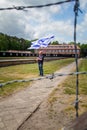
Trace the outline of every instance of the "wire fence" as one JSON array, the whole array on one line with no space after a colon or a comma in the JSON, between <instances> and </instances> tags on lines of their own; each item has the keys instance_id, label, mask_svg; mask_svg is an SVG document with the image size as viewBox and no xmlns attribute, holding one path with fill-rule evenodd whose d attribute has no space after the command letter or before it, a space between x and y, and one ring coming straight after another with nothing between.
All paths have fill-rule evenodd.
<instances>
[{"instance_id":1,"label":"wire fence","mask_svg":"<svg viewBox=\"0 0 87 130\"><path fill-rule=\"evenodd\" d=\"M19 80L14 80L3 83L0 83L0 86L1 88L6 85L19 82L27 82L40 80L45 79L50 79L51 80L59 76L66 76L71 75L75 75L79 74L77 75L82 74L87 74L87 72L72 72L70 73L53 73L45 76L34 78L27 79Z\"/></svg>"},{"instance_id":2,"label":"wire fence","mask_svg":"<svg viewBox=\"0 0 87 130\"><path fill-rule=\"evenodd\" d=\"M0 8L0 11L9 10L15 10L13 9L18 10L22 10L32 8L36 8L49 7L50 6L62 4L75 1L76 0L64 0L66 1L61 1L59 2L47 4L43 5L29 6L16 6L5 8Z\"/></svg>"},{"instance_id":3,"label":"wire fence","mask_svg":"<svg viewBox=\"0 0 87 130\"><path fill-rule=\"evenodd\" d=\"M79 93L78 88L79 84L78 75L81 74L87 74L87 72L79 72L78 67L78 59L77 50L76 41L77 37L76 33L77 25L77 20L78 12L80 11L81 14L83 12L79 9L80 3L79 5L79 0L65 0L67 1L62 1L54 3L47 4L43 5L31 6L16 6L5 8L0 8L0 11L9 10L15 10L13 9L17 10L21 10L25 11L25 9L34 8L39 8L51 6L56 5L62 4L70 2L75 2L74 6L74 10L73 8L75 14L74 23L74 40L75 54L75 58L76 68L76 72L65 74L60 73L62 74L54 74L54 73L48 76L37 78L35 78L27 80L17 80L9 81L5 83L1 83L0 86L1 88L6 85L9 84L17 82L26 82L30 81L41 80L46 78L47 79L52 79L56 77L57 76L61 76L72 75L76 75L76 99L75 103L76 113L76 117L78 117L78 108L79 102L78 95Z\"/></svg>"}]
</instances>

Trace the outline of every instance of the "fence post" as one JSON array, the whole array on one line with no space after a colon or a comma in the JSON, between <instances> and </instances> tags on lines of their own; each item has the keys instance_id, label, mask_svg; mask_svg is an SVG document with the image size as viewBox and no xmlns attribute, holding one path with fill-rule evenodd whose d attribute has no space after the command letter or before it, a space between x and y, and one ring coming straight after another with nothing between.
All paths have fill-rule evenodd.
<instances>
[{"instance_id":1,"label":"fence post","mask_svg":"<svg viewBox=\"0 0 87 130\"><path fill-rule=\"evenodd\" d=\"M75 56L76 68L76 72L78 72L78 58L77 52L76 39L76 34L77 20L78 13L79 7L78 9L79 5L79 0L75 0L74 12L75 12L74 26L74 42L75 52ZM76 117L78 117L78 104L79 106L78 97L79 92L78 87L79 82L78 79L78 73L76 75L76 98L75 105L76 113Z\"/></svg>"}]
</instances>

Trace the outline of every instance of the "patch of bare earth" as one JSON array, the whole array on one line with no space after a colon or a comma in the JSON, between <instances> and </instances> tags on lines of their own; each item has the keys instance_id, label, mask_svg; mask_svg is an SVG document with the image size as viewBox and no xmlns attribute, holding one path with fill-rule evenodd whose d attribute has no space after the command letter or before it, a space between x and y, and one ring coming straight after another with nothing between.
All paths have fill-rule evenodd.
<instances>
[{"instance_id":1,"label":"patch of bare earth","mask_svg":"<svg viewBox=\"0 0 87 130\"><path fill-rule=\"evenodd\" d=\"M73 120L76 116L76 112L73 104L75 100L75 95L71 95L65 94L64 93L63 89L61 85L59 85L49 96L39 107L35 113L33 113L33 115L27 120L26 121L20 128L20 130L63 130L63 129L66 125L68 123ZM79 108L80 114L84 112L85 110L86 112L85 106L83 109L82 105L87 99L87 95L86 97L82 95L81 94L82 101L79 101L82 103L79 103Z\"/></svg>"}]
</instances>

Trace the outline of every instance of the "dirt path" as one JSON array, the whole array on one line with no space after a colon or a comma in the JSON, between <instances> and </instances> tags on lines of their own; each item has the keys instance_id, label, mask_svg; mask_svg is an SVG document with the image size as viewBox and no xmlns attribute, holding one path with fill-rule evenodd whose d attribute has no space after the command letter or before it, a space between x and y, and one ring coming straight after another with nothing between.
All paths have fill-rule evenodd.
<instances>
[{"instance_id":1,"label":"dirt path","mask_svg":"<svg viewBox=\"0 0 87 130\"><path fill-rule=\"evenodd\" d=\"M58 76L52 80L48 79L46 79L35 81L28 87L27 88L8 97L2 100L0 100L0 130L57 130L59 129L66 124L67 121L69 120L67 112L62 111L65 110L67 105L71 105L67 102L73 98L71 96L71 98L65 95L62 95L62 90L60 86L58 85L63 81L64 81L67 76ZM71 72L74 67L75 67L75 63L73 63L63 68L56 73L66 73ZM56 88L58 89L58 93L55 94L52 100L56 101L55 102L53 105L52 101L50 104L49 101L51 96L50 95ZM71 114L71 116L69 115L70 119L72 116ZM57 99L59 100L56 100Z\"/></svg>"},{"instance_id":2,"label":"dirt path","mask_svg":"<svg viewBox=\"0 0 87 130\"><path fill-rule=\"evenodd\" d=\"M70 113L64 112L66 108L67 111L67 107L71 107L69 103L68 104L68 100L71 100L72 103L74 96L73 98L63 94L62 96L62 90L61 86L59 86L60 83L65 80L67 76L59 76L51 80L46 79L39 81L35 81L35 82L31 88L30 93L34 92L33 93L35 94L31 97L33 99L31 103L29 100L29 104L31 104L32 102L33 106L36 102L39 102L38 108L34 110L31 115L28 116L24 122L22 122L22 123L18 129L19 130L60 130L60 128L64 127L65 124L69 121L73 119L73 115L70 115ZM74 69L75 63L73 63L63 68L56 73L66 73L70 72ZM54 104L51 100L51 96L52 92L56 89L58 90L53 97L52 100L54 100ZM68 115L69 113L69 117ZM40 99L40 102L39 101ZM74 116L75 118L75 115Z\"/></svg>"}]
</instances>

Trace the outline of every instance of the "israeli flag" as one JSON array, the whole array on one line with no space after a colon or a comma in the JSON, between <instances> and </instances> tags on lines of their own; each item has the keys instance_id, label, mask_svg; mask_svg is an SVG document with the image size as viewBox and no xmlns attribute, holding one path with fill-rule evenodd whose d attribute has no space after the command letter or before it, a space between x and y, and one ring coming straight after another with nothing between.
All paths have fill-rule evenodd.
<instances>
[{"instance_id":1,"label":"israeli flag","mask_svg":"<svg viewBox=\"0 0 87 130\"><path fill-rule=\"evenodd\" d=\"M32 44L30 48L27 49L38 49L42 47L47 47L50 42L54 39L54 36L49 37L43 38L42 38L36 41L32 42Z\"/></svg>"}]
</instances>

